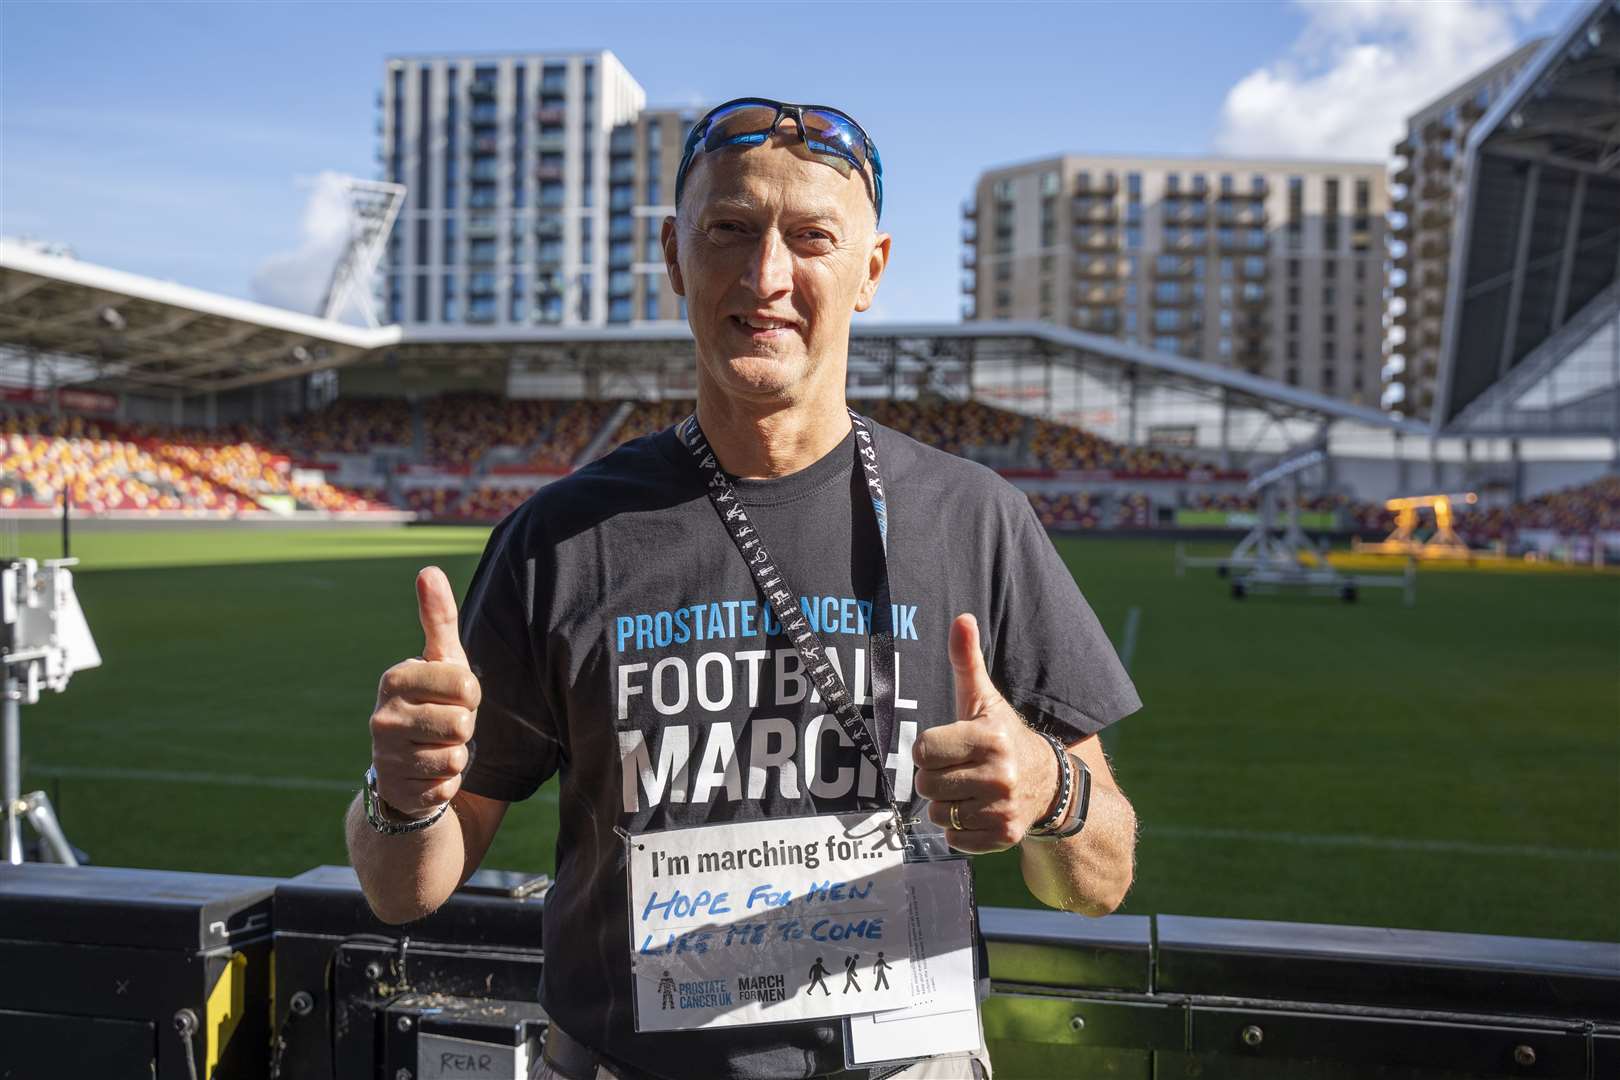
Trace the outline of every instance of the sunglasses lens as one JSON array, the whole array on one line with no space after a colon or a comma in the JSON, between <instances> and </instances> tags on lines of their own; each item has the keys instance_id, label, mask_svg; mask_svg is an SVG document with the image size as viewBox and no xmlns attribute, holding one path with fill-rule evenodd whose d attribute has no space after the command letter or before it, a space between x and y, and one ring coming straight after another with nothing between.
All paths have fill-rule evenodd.
<instances>
[{"instance_id":1,"label":"sunglasses lens","mask_svg":"<svg viewBox=\"0 0 1620 1080\"><path fill-rule=\"evenodd\" d=\"M746 136L757 135L769 130L776 116L776 107L757 103L739 103L711 116L704 140L706 150L712 150Z\"/></svg>"},{"instance_id":2,"label":"sunglasses lens","mask_svg":"<svg viewBox=\"0 0 1620 1080\"><path fill-rule=\"evenodd\" d=\"M806 138L812 149L836 154L850 160L858 166L864 166L867 159L867 142L852 122L838 114L820 110L807 110L803 113Z\"/></svg>"}]
</instances>

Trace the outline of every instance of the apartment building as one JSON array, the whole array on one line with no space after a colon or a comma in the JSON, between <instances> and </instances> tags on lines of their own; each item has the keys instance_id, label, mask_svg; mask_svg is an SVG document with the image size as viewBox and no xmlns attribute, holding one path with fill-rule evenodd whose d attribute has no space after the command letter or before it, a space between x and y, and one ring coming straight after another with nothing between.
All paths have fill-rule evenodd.
<instances>
[{"instance_id":1,"label":"apartment building","mask_svg":"<svg viewBox=\"0 0 1620 1080\"><path fill-rule=\"evenodd\" d=\"M1070 155L983 172L964 211L964 319L1037 319L1267 376L1352 401L1375 405L1380 391L1387 185L1383 162L1366 162Z\"/></svg>"},{"instance_id":2,"label":"apartment building","mask_svg":"<svg viewBox=\"0 0 1620 1080\"><path fill-rule=\"evenodd\" d=\"M1428 417L1434 403L1457 201L1465 184L1463 147L1470 130L1542 47L1542 38L1528 43L1409 116L1405 136L1394 146L1395 170L1391 179L1389 297L1384 346L1384 406L1415 416Z\"/></svg>"},{"instance_id":3,"label":"apartment building","mask_svg":"<svg viewBox=\"0 0 1620 1080\"><path fill-rule=\"evenodd\" d=\"M683 139L699 110L647 110L644 90L610 51L561 53L390 57L385 63L378 121L380 175L407 187L406 203L386 247L377 284L379 307L388 322L436 326L599 326L681 318L680 300L669 290L657 248L658 225L673 208L673 176Z\"/></svg>"}]
</instances>

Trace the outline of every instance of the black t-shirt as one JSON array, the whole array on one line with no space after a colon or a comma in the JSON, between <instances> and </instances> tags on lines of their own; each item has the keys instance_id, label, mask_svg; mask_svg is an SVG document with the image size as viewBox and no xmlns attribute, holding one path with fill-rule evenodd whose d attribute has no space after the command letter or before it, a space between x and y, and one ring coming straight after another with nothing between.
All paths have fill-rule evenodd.
<instances>
[{"instance_id":1,"label":"black t-shirt","mask_svg":"<svg viewBox=\"0 0 1620 1080\"><path fill-rule=\"evenodd\" d=\"M876 775L815 695L793 646L782 635L706 494L703 478L672 428L628 443L599 461L541 489L493 531L460 612L463 645L483 692L465 790L506 801L524 800L554 774L561 778L555 883L545 903L543 1005L568 1034L639 1070L666 1077L802 1078L840 1071L843 1057L839 1024L817 1022L641 1034L634 1033L624 851L616 828L638 831L878 807ZM915 795L911 749L919 731L955 720L947 631L957 613L976 614L992 680L1027 720L1068 740L1098 731L1141 706L1109 640L1021 493L990 470L868 421L874 433L886 493L897 676L896 731L883 749L895 793L922 818L926 800ZM851 434L829 454L789 477L735 482L749 514L853 694L865 701L876 532Z\"/></svg>"}]
</instances>

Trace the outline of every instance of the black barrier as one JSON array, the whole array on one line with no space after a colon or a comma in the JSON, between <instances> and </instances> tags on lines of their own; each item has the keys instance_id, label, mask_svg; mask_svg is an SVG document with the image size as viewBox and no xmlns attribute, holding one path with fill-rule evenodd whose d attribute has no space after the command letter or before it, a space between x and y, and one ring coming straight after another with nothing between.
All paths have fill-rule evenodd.
<instances>
[{"instance_id":1,"label":"black barrier","mask_svg":"<svg viewBox=\"0 0 1620 1080\"><path fill-rule=\"evenodd\" d=\"M288 880L32 864L0 869L0 1080L57 1080L61 1077L207 1079L215 1080L524 1077L544 1037L546 1018L535 1002L543 958L539 945L543 899L526 878L482 872L433 916L400 928L377 922L347 867L322 867ZM984 1006L985 1028L999 1077L1265 1078L1431 1080L1489 1077L1620 1077L1620 945L1172 916L1089 919L1057 912L987 908L982 911L995 991Z\"/></svg>"}]
</instances>

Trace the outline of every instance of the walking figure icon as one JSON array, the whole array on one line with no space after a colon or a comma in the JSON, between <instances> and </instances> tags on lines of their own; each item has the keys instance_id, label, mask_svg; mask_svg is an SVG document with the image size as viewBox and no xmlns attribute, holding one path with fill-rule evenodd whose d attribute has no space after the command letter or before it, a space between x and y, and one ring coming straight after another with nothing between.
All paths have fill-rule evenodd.
<instances>
[{"instance_id":1,"label":"walking figure icon","mask_svg":"<svg viewBox=\"0 0 1620 1080\"><path fill-rule=\"evenodd\" d=\"M852 986L858 993L863 991L856 979L856 967L858 959L858 954L853 954L845 960L846 982L842 992L847 994Z\"/></svg>"},{"instance_id":2,"label":"walking figure icon","mask_svg":"<svg viewBox=\"0 0 1620 1080\"><path fill-rule=\"evenodd\" d=\"M675 1008L674 994L676 987L676 983L669 971L665 970L658 983L658 988L661 995L661 1011Z\"/></svg>"},{"instance_id":3,"label":"walking figure icon","mask_svg":"<svg viewBox=\"0 0 1620 1080\"><path fill-rule=\"evenodd\" d=\"M889 987L887 972L891 967L884 958L884 952L880 951L873 969L876 975L875 991Z\"/></svg>"},{"instance_id":4,"label":"walking figure icon","mask_svg":"<svg viewBox=\"0 0 1620 1080\"><path fill-rule=\"evenodd\" d=\"M830 972L824 965L821 957L817 957L808 974L810 979L810 985L807 991L807 995L813 992L817 985L822 988L825 996L830 996L830 990L827 985L825 979Z\"/></svg>"}]
</instances>

